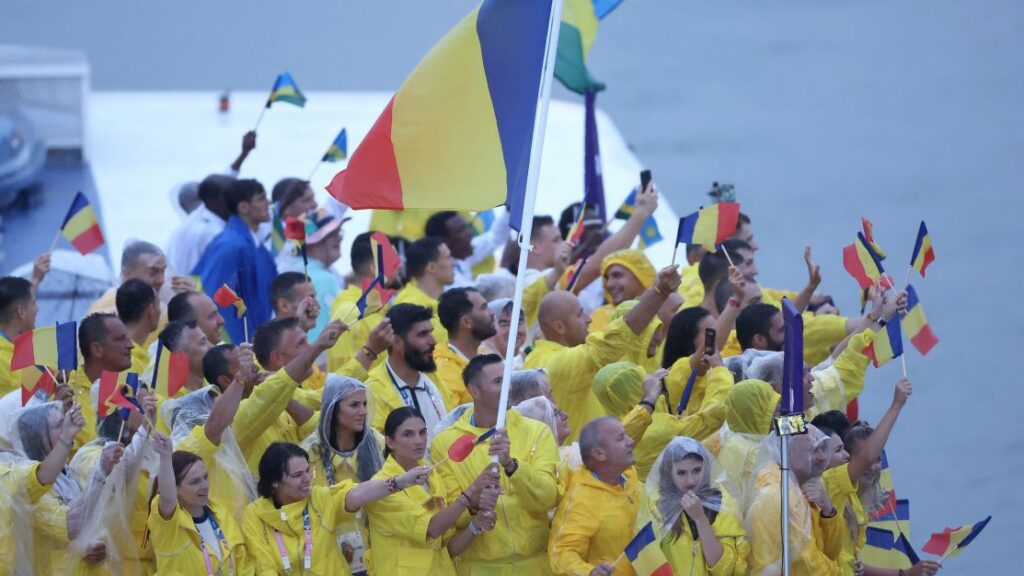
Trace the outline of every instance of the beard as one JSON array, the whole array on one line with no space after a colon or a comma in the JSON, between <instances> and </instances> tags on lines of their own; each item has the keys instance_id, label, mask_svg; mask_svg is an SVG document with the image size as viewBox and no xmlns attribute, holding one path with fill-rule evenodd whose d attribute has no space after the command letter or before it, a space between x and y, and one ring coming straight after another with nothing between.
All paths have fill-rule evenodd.
<instances>
[{"instance_id":1,"label":"beard","mask_svg":"<svg viewBox=\"0 0 1024 576\"><path fill-rule=\"evenodd\" d=\"M489 339L493 337L497 334L497 329L491 322L475 322L472 328L472 332L473 338L481 342Z\"/></svg>"},{"instance_id":2,"label":"beard","mask_svg":"<svg viewBox=\"0 0 1024 576\"><path fill-rule=\"evenodd\" d=\"M410 347L406 346L403 357L406 363L410 367L420 372L434 372L437 368L436 363L433 357L432 350L417 350Z\"/></svg>"}]
</instances>

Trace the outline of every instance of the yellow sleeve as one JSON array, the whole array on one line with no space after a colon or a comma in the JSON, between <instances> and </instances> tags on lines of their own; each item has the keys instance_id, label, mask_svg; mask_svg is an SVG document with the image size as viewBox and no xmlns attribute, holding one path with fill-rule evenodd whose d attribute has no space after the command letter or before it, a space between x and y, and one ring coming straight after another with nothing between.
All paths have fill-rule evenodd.
<instances>
[{"instance_id":1,"label":"yellow sleeve","mask_svg":"<svg viewBox=\"0 0 1024 576\"><path fill-rule=\"evenodd\" d=\"M639 443L647 429L651 424L652 420L652 416L648 409L639 405L633 408L623 417L621 421L626 433L635 443Z\"/></svg>"},{"instance_id":2,"label":"yellow sleeve","mask_svg":"<svg viewBox=\"0 0 1024 576\"><path fill-rule=\"evenodd\" d=\"M533 327L538 322L539 307L540 303L544 296L550 292L546 279L546 274L542 273L529 285L523 291L522 308L524 312L527 328Z\"/></svg>"},{"instance_id":3,"label":"yellow sleeve","mask_svg":"<svg viewBox=\"0 0 1024 576\"><path fill-rule=\"evenodd\" d=\"M724 403L728 396L734 384L734 379L732 374L728 369L723 366L717 366L712 368L703 376L704 386L704 392L701 404L696 411L702 411L707 409L717 403Z\"/></svg>"},{"instance_id":4,"label":"yellow sleeve","mask_svg":"<svg viewBox=\"0 0 1024 576\"><path fill-rule=\"evenodd\" d=\"M812 510L814 514L818 514L818 528L819 534L815 534L816 538L820 538L820 549L828 559L838 565L838 560L842 552L844 540L848 535L844 517L840 509L836 506L833 518L825 518L821 516L817 509Z\"/></svg>"},{"instance_id":5,"label":"yellow sleeve","mask_svg":"<svg viewBox=\"0 0 1024 576\"><path fill-rule=\"evenodd\" d=\"M844 388L845 398L847 404L858 396L863 390L869 359L863 352L874 336L874 330L868 329L851 336L846 347L834 361L833 366L837 371Z\"/></svg>"},{"instance_id":6,"label":"yellow sleeve","mask_svg":"<svg viewBox=\"0 0 1024 576\"><path fill-rule=\"evenodd\" d=\"M846 326L848 318L835 315L817 315L809 318L805 316L804 325L804 359L807 365L813 367L825 360L831 353L833 348L847 335Z\"/></svg>"},{"instance_id":7,"label":"yellow sleeve","mask_svg":"<svg viewBox=\"0 0 1024 576\"><path fill-rule=\"evenodd\" d=\"M61 504L53 492L48 492L41 497L34 507L33 516L33 524L37 533L61 543L66 543L70 541L67 530L67 507Z\"/></svg>"},{"instance_id":8,"label":"yellow sleeve","mask_svg":"<svg viewBox=\"0 0 1024 576\"><path fill-rule=\"evenodd\" d=\"M738 341L738 338L735 330L731 330L726 343L720 352L720 355L725 358L742 354L742 348Z\"/></svg>"},{"instance_id":9,"label":"yellow sleeve","mask_svg":"<svg viewBox=\"0 0 1024 576\"><path fill-rule=\"evenodd\" d=\"M36 462L27 469L27 475L25 480L27 493L31 504L36 504L51 488L53 484L40 484L37 474L40 463Z\"/></svg>"},{"instance_id":10,"label":"yellow sleeve","mask_svg":"<svg viewBox=\"0 0 1024 576\"><path fill-rule=\"evenodd\" d=\"M346 498L350 491L358 485L350 479L345 479L327 488L329 491L331 502L334 509L334 513L335 527L346 521L351 520L355 514L346 510Z\"/></svg>"},{"instance_id":11,"label":"yellow sleeve","mask_svg":"<svg viewBox=\"0 0 1024 576\"><path fill-rule=\"evenodd\" d=\"M266 430L275 424L279 416L285 409L293 394L298 387L298 383L291 379L287 372L282 368L255 387L250 397L242 400L233 422L233 426L239 446L246 446Z\"/></svg>"},{"instance_id":12,"label":"yellow sleeve","mask_svg":"<svg viewBox=\"0 0 1024 576\"><path fill-rule=\"evenodd\" d=\"M292 399L307 408L316 411L321 408L322 393L322 389L318 390L314 390L301 388L297 388L293 394Z\"/></svg>"},{"instance_id":13,"label":"yellow sleeve","mask_svg":"<svg viewBox=\"0 0 1024 576\"><path fill-rule=\"evenodd\" d=\"M577 575L589 575L595 567L584 559L588 554L592 539L600 527L600 518L597 512L601 507L585 501L585 489L575 485L560 504L553 520L549 540L549 559L552 569L556 574Z\"/></svg>"},{"instance_id":14,"label":"yellow sleeve","mask_svg":"<svg viewBox=\"0 0 1024 576\"><path fill-rule=\"evenodd\" d=\"M596 374L601 368L622 358L625 352L639 345L640 339L621 318L611 322L605 332L588 334L584 345L561 349L557 355L558 361L548 368L553 373L552 381L573 381L589 390L591 386L590 378L582 376ZM553 375L557 371L565 372L560 377Z\"/></svg>"},{"instance_id":15,"label":"yellow sleeve","mask_svg":"<svg viewBox=\"0 0 1024 576\"><path fill-rule=\"evenodd\" d=\"M361 381L365 381L368 374L367 370L353 356L335 371L336 374L349 377ZM384 355L382 354L374 361L373 365L381 361Z\"/></svg>"},{"instance_id":16,"label":"yellow sleeve","mask_svg":"<svg viewBox=\"0 0 1024 576\"><path fill-rule=\"evenodd\" d=\"M709 576L739 576L747 574L745 558L741 554L746 548L738 549L738 543L746 543L742 538L718 536L718 541L722 547L723 553L718 562L714 565L708 567Z\"/></svg>"},{"instance_id":17,"label":"yellow sleeve","mask_svg":"<svg viewBox=\"0 0 1024 576\"><path fill-rule=\"evenodd\" d=\"M276 576L278 572L278 554L268 537L268 533L256 513L255 508L247 508L244 515L242 530L248 554L248 562L257 576Z\"/></svg>"},{"instance_id":18,"label":"yellow sleeve","mask_svg":"<svg viewBox=\"0 0 1024 576\"><path fill-rule=\"evenodd\" d=\"M550 429L544 426L540 430L540 435L535 445L529 462L520 462L518 468L509 479L510 492L516 494L519 505L525 510L540 512L550 511L556 505L557 495L557 469L559 461L558 451Z\"/></svg>"},{"instance_id":19,"label":"yellow sleeve","mask_svg":"<svg viewBox=\"0 0 1024 576\"><path fill-rule=\"evenodd\" d=\"M394 538L422 544L426 544L429 540L428 533L429 524L433 516L430 510L415 502L410 493L402 493L389 496L367 505L367 513L372 523L376 523L381 526Z\"/></svg>"},{"instance_id":20,"label":"yellow sleeve","mask_svg":"<svg viewBox=\"0 0 1024 576\"><path fill-rule=\"evenodd\" d=\"M443 357L436 357L437 363L437 369L436 374L438 379L450 398L453 406L457 406L466 403L472 402L472 398L469 394L462 377L462 368L454 362L442 356Z\"/></svg>"}]
</instances>

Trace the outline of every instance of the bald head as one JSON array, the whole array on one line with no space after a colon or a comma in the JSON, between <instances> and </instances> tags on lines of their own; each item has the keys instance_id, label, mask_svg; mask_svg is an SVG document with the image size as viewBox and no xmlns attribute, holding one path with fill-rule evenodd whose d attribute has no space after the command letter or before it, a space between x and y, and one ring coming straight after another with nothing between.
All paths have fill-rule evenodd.
<instances>
[{"instance_id":1,"label":"bald head","mask_svg":"<svg viewBox=\"0 0 1024 576\"><path fill-rule=\"evenodd\" d=\"M556 290L546 295L541 302L538 315L541 328L546 338L566 346L575 346L581 344L585 341L590 318L584 311L577 297L569 291L563 290Z\"/></svg>"}]
</instances>

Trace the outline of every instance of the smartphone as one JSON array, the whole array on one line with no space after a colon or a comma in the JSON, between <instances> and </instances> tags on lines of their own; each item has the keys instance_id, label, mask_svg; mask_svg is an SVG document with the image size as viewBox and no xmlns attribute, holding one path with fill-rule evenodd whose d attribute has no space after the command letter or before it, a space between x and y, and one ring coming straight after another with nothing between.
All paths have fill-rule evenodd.
<instances>
[{"instance_id":1,"label":"smartphone","mask_svg":"<svg viewBox=\"0 0 1024 576\"><path fill-rule=\"evenodd\" d=\"M652 178L651 170L642 170L640 174L640 185L641 183L640 192L646 190Z\"/></svg>"},{"instance_id":2,"label":"smartphone","mask_svg":"<svg viewBox=\"0 0 1024 576\"><path fill-rule=\"evenodd\" d=\"M710 356L714 355L716 351L716 342L717 334L715 328L707 328L705 331L705 338L704 355Z\"/></svg>"}]
</instances>

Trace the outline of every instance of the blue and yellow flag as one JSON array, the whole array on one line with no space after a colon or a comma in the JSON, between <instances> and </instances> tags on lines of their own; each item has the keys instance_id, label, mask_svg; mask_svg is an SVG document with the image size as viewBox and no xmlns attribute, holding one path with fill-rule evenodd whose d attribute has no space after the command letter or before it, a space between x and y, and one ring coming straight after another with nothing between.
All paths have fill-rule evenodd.
<instances>
[{"instance_id":1,"label":"blue and yellow flag","mask_svg":"<svg viewBox=\"0 0 1024 576\"><path fill-rule=\"evenodd\" d=\"M273 102L286 102L300 107L304 107L306 99L289 73L286 72L279 75L276 79L265 107L270 108Z\"/></svg>"},{"instance_id":2,"label":"blue and yellow flag","mask_svg":"<svg viewBox=\"0 0 1024 576\"><path fill-rule=\"evenodd\" d=\"M655 217L651 214L644 222L641 229L639 237L639 248L643 250L663 240L663 238L658 227ZM635 210L637 189L635 187L630 193L614 215L615 219L628 220Z\"/></svg>"},{"instance_id":3,"label":"blue and yellow flag","mask_svg":"<svg viewBox=\"0 0 1024 576\"><path fill-rule=\"evenodd\" d=\"M324 155L321 161L328 162L338 162L347 158L347 133L345 128L343 128Z\"/></svg>"}]
</instances>

